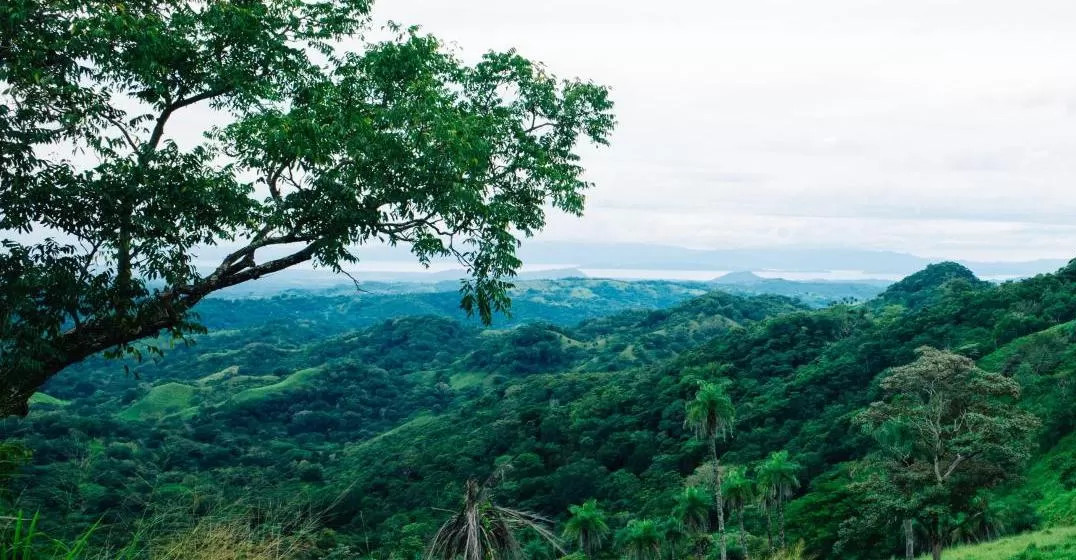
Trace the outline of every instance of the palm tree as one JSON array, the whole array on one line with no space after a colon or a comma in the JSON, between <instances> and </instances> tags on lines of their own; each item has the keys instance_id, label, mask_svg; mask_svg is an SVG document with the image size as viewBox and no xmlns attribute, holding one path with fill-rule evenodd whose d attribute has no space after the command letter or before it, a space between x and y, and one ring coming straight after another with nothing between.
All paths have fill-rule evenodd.
<instances>
[{"instance_id":1,"label":"palm tree","mask_svg":"<svg viewBox=\"0 0 1076 560\"><path fill-rule=\"evenodd\" d=\"M688 537L697 537L697 535L690 535L684 525L675 517L669 516L659 522L658 527L661 533L664 546L668 553L669 560L677 560L682 557L679 554L679 544Z\"/></svg>"},{"instance_id":2,"label":"palm tree","mask_svg":"<svg viewBox=\"0 0 1076 560\"><path fill-rule=\"evenodd\" d=\"M724 480L723 493L730 511L736 512L739 530L738 540L744 556L744 560L749 560L749 553L746 542L746 533L744 523L744 511L747 506L754 498L753 482L748 477L745 468L741 467L730 468Z\"/></svg>"},{"instance_id":3,"label":"palm tree","mask_svg":"<svg viewBox=\"0 0 1076 560\"><path fill-rule=\"evenodd\" d=\"M718 530L720 537L720 560L727 560L727 548L724 518L724 501L722 491L722 478L717 451L717 438L725 439L730 433L735 420L735 409L731 399L720 384L702 383L693 400L687 403L685 425L694 429L697 437L708 442L713 463L714 490L718 515Z\"/></svg>"},{"instance_id":4,"label":"palm tree","mask_svg":"<svg viewBox=\"0 0 1076 560\"><path fill-rule=\"evenodd\" d=\"M673 517L677 523L685 529L698 544L699 534L708 531L710 510L713 504L712 499L708 492L699 487L686 487L678 497L673 512ZM702 551L697 549L697 553Z\"/></svg>"},{"instance_id":5,"label":"palm tree","mask_svg":"<svg viewBox=\"0 0 1076 560\"><path fill-rule=\"evenodd\" d=\"M661 547L664 536L657 522L650 520L631 520L618 536L626 559L631 560L659 560L661 556Z\"/></svg>"},{"instance_id":6,"label":"palm tree","mask_svg":"<svg viewBox=\"0 0 1076 560\"><path fill-rule=\"evenodd\" d=\"M520 545L514 534L520 529L531 529L563 554L555 536L546 528L550 520L535 514L494 505L489 484L481 485L473 479L467 482L464 498L460 510L442 525L431 543L427 559L456 560L497 560L522 558Z\"/></svg>"},{"instance_id":7,"label":"palm tree","mask_svg":"<svg viewBox=\"0 0 1076 560\"><path fill-rule=\"evenodd\" d=\"M571 540L577 541L580 550L588 557L592 556L601 547L602 541L608 534L610 530L605 520L605 514L599 507L595 499L585 501L582 505L573 505L568 508L571 515L564 528L564 536Z\"/></svg>"},{"instance_id":8,"label":"palm tree","mask_svg":"<svg viewBox=\"0 0 1076 560\"><path fill-rule=\"evenodd\" d=\"M780 539L781 548L786 549L785 526L785 513L784 504L792 495L793 490L799 487L799 481L796 474L801 467L791 460L787 451L778 451L770 454L767 458L758 468L757 476L759 487L766 497L768 505L775 506L779 515ZM767 513L769 519L770 512L768 508ZM770 545L772 550L772 537Z\"/></svg>"}]
</instances>

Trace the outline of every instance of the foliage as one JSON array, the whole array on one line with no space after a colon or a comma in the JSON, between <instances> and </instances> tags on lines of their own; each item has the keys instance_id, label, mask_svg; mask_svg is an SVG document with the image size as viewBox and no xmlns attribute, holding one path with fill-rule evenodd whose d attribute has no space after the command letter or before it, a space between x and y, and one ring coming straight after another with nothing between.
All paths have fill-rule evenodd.
<instances>
[{"instance_id":1,"label":"foliage","mask_svg":"<svg viewBox=\"0 0 1076 560\"><path fill-rule=\"evenodd\" d=\"M1034 416L1017 409L1013 401L1019 397L1020 387L1015 381L1002 375L983 371L966 357L928 347L920 347L917 361L893 369L880 383L887 399L874 403L857 417L857 421L875 434L881 445L879 469L864 487L881 496L878 502L901 519L916 518L924 528L937 558L953 524L960 526L959 515L972 513L972 503L979 491L1017 476L1030 453L1031 438L1039 423Z\"/></svg>"},{"instance_id":2,"label":"foliage","mask_svg":"<svg viewBox=\"0 0 1076 560\"><path fill-rule=\"evenodd\" d=\"M207 294L307 262L335 270L358 260L357 247L367 243L407 244L420 264L451 255L466 268L469 279L461 284L462 307L487 321L508 307L509 281L521 264L515 253L520 240L544 227L548 208L580 214L586 187L577 147L582 140L605 145L614 124L607 89L588 82L559 79L515 52L489 53L474 65L465 64L438 40L415 29L397 29L393 40L361 44L369 9L368 0L219 2L166 1L125 3L23 0L0 7L4 57L0 61L0 142L5 146L0 164L0 228L4 233L0 264L0 377L9 390L0 395L0 414L26 413L26 401L51 375L100 351L140 355L162 349L132 344L163 331L177 338L200 330L188 311ZM203 131L205 140L192 142L174 133L176 123L200 105L214 111L221 125ZM227 254L208 275L195 266L197 247L227 245Z\"/></svg>"},{"instance_id":3,"label":"foliage","mask_svg":"<svg viewBox=\"0 0 1076 560\"><path fill-rule=\"evenodd\" d=\"M648 519L643 520L631 520L617 535L619 546L628 560L658 560L661 556L661 549L664 539L658 522Z\"/></svg>"},{"instance_id":4,"label":"foliage","mask_svg":"<svg viewBox=\"0 0 1076 560\"><path fill-rule=\"evenodd\" d=\"M600 509L596 500L586 500L582 505L573 505L569 507L570 516L564 526L564 537L577 542L580 551L587 557L593 556L601 547L604 539L611 532L606 520L606 514Z\"/></svg>"},{"instance_id":5,"label":"foliage","mask_svg":"<svg viewBox=\"0 0 1076 560\"><path fill-rule=\"evenodd\" d=\"M574 505L597 499L611 534L621 535L631 519L652 519L663 557L690 557L718 538L691 539L669 519L684 487L713 485L711 452L685 425L687 407L702 383L719 384L736 407L735 436L722 442L723 493L741 466L755 467L781 449L801 467L784 503L788 543L803 541L807 555L861 559L901 554L903 535L883 517L869 521L878 504L857 486L884 471L879 463L863 460L876 441L851 420L885 395L881 382L893 369L914 361L918 346L948 347L1024 387L1016 409L1042 418L1026 475L981 492L971 513L957 517L947 539L974 540L1067 522L1076 507L1067 488L1071 450L1076 270L972 289L940 289L930 305L915 308L874 302L812 310L782 298L712 294L658 310L624 311L604 318L494 330L436 317L394 318L370 325L348 323L349 297L300 295L270 299L261 315L254 300L206 300L202 320L215 329L195 344L134 368L140 378L117 376L115 363L94 358L49 382L48 391L67 404L37 403L29 418L0 421L0 435L33 451L33 457L9 483L23 510L43 510L43 531L70 539L100 518L114 536L131 535L130 522L164 501L202 503L252 496L269 501L312 501L328 536L315 538L309 553L317 558L419 557L443 520L439 508L455 508L466 479L484 480L506 460L514 469L497 487L498 500L554 521L562 531ZM730 547L730 558L748 548L752 558L764 557L768 513L779 523L779 511L747 502L740 513L729 495L730 519L743 526L746 546ZM160 401L152 389L175 382L193 388L188 408L176 413L126 419L126 410L155 410ZM529 558L552 558L548 548L522 532L519 544ZM589 556L604 560L620 557L623 538ZM1015 331L1000 332L996 326L1012 316L1026 317ZM639 291L618 288L601 297L635 299ZM544 347L534 353L510 341L523 341ZM545 284L557 294L567 285ZM535 287L530 301L544 299Z\"/></svg>"},{"instance_id":6,"label":"foliage","mask_svg":"<svg viewBox=\"0 0 1076 560\"><path fill-rule=\"evenodd\" d=\"M461 509L442 525L432 540L429 553L430 558L474 560L495 560L503 558L521 558L522 551L515 533L522 529L532 530L559 550L557 539L545 526L550 520L531 513L499 506L492 502L491 490L488 485L482 485L471 479L467 484Z\"/></svg>"}]
</instances>

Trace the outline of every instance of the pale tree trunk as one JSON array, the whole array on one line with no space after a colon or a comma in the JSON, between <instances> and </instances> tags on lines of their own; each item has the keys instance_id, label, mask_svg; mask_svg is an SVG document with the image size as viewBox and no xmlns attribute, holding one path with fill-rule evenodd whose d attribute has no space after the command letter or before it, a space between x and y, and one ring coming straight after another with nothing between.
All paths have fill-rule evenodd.
<instances>
[{"instance_id":1,"label":"pale tree trunk","mask_svg":"<svg viewBox=\"0 0 1076 560\"><path fill-rule=\"evenodd\" d=\"M913 520L907 518L903 523L903 527L905 535L905 556L906 560L913 560L915 555L914 531Z\"/></svg>"},{"instance_id":2,"label":"pale tree trunk","mask_svg":"<svg viewBox=\"0 0 1076 560\"><path fill-rule=\"evenodd\" d=\"M718 461L716 445L716 438L710 438L710 449L713 461L713 472L715 484L716 503L718 515L718 529L720 537L720 560L727 560L727 546L724 513L724 504L722 484L722 478Z\"/></svg>"}]
</instances>

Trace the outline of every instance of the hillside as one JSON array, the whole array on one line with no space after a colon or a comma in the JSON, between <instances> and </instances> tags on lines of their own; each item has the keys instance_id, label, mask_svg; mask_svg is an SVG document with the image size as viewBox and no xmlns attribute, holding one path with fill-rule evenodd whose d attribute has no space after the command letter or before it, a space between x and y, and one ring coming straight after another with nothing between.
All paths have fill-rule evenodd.
<instances>
[{"instance_id":1,"label":"hillside","mask_svg":"<svg viewBox=\"0 0 1076 560\"><path fill-rule=\"evenodd\" d=\"M632 519L664 519L683 487L705 475L706 447L684 427L684 407L701 381L725 380L737 409L734 437L721 445L722 464L754 466L774 450L786 450L800 464L799 485L787 507L788 535L822 557L887 558L901 549L892 527L855 527L863 498L851 490L853 466L872 443L849 419L878 397L878 379L891 367L909 362L920 345L950 348L1018 381L1025 391L1020 405L1043 421L1024 480L983 492L984 515L1002 520L1005 533L1076 524L1076 412L1071 405L1076 384L1076 266L1023 281L994 285L967 276L957 265L941 265L914 276L864 304L814 308L785 297L707 293L663 309L626 311L573 324L527 323L507 329L483 329L440 316L403 317L328 336L286 322L219 330L138 369L139 378L117 376L111 362L90 361L51 386L27 419L0 422L0 435L31 447L35 456L12 486L23 508L44 510L54 531L87 526L99 517L121 534L133 512L148 512L164 501L227 501L241 496L304 502L323 514L328 536L317 544L324 552L349 550L408 558L417 556L468 478L487 479L498 465L512 464L496 493L498 501L564 521L568 506L595 497L609 513L609 524L621 529ZM751 507L745 518L751 547L765 547L765 514ZM297 316L310 299L283 297L270 302L284 316ZM57 507L56 488L80 507ZM988 533L972 532L961 538L981 539ZM591 299L575 284L576 297Z\"/></svg>"}]
</instances>

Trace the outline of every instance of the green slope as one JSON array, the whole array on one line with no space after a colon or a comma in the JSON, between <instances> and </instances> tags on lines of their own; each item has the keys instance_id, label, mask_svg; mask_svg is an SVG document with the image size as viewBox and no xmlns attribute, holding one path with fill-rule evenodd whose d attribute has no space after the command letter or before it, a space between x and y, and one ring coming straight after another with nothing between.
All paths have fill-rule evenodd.
<instances>
[{"instance_id":1,"label":"green slope","mask_svg":"<svg viewBox=\"0 0 1076 560\"><path fill-rule=\"evenodd\" d=\"M1076 557L1076 527L1064 527L1027 533L980 544L957 547L945 551L942 557L946 560L1071 560ZM930 555L923 555L920 559L927 559Z\"/></svg>"}]
</instances>

